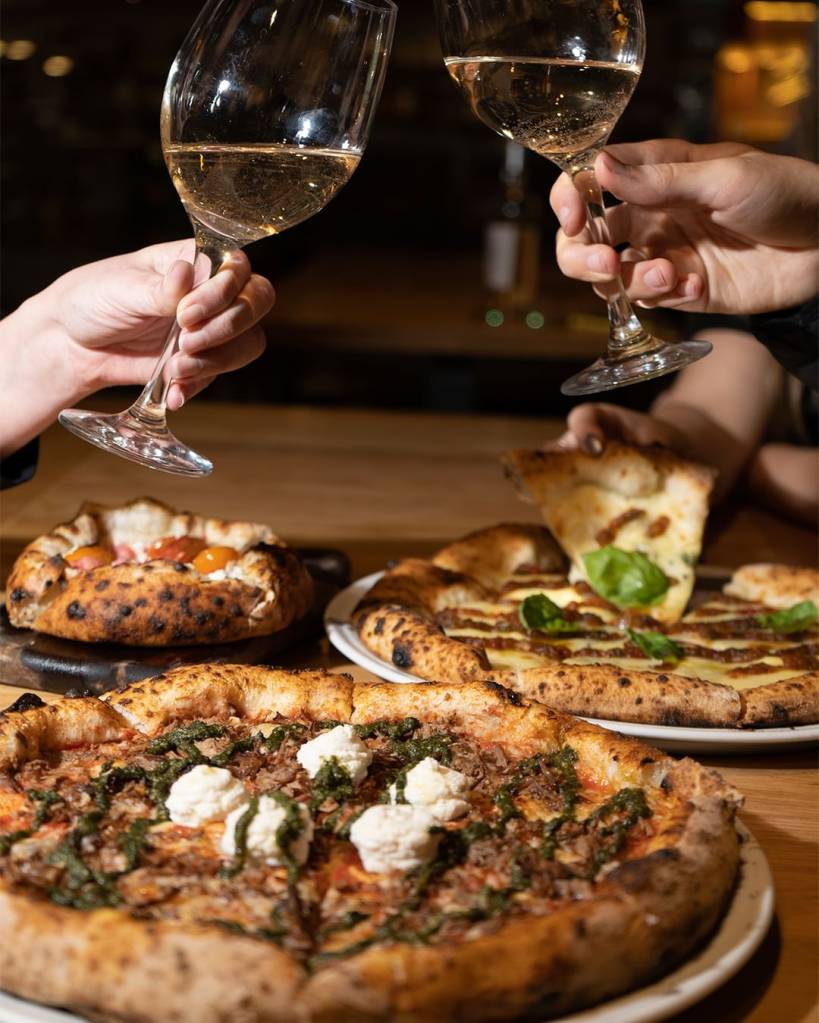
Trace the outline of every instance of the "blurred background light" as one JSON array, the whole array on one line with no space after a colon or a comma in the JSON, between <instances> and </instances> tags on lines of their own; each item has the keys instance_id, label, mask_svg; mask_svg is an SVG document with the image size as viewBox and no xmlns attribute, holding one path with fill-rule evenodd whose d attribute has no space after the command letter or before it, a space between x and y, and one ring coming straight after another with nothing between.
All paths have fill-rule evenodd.
<instances>
[{"instance_id":1,"label":"blurred background light","mask_svg":"<svg viewBox=\"0 0 819 1023\"><path fill-rule=\"evenodd\" d=\"M50 77L62 77L69 74L74 69L74 62L72 58L62 55L54 55L47 58L44 62L42 68L44 74Z\"/></svg>"},{"instance_id":2,"label":"blurred background light","mask_svg":"<svg viewBox=\"0 0 819 1023\"><path fill-rule=\"evenodd\" d=\"M8 59L16 61L22 61L30 58L35 53L37 48L35 43L31 40L25 39L17 39L9 42L6 48L5 55Z\"/></svg>"}]
</instances>

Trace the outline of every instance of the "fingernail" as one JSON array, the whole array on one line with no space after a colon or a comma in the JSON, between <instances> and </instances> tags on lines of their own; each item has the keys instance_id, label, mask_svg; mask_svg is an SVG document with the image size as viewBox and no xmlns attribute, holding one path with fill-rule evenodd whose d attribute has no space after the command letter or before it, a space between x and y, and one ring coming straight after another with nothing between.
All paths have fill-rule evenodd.
<instances>
[{"instance_id":1,"label":"fingernail","mask_svg":"<svg viewBox=\"0 0 819 1023\"><path fill-rule=\"evenodd\" d=\"M694 278L691 279L687 280L683 288L684 296L692 297L698 292L698 281Z\"/></svg>"},{"instance_id":2,"label":"fingernail","mask_svg":"<svg viewBox=\"0 0 819 1023\"><path fill-rule=\"evenodd\" d=\"M564 206L559 209L558 214L558 218L560 223L564 228L571 215L571 210L568 206Z\"/></svg>"},{"instance_id":3,"label":"fingernail","mask_svg":"<svg viewBox=\"0 0 819 1023\"><path fill-rule=\"evenodd\" d=\"M645 274L645 282L649 287L656 288L661 288L666 286L666 282L663 274L661 270L657 268L653 268Z\"/></svg>"},{"instance_id":4,"label":"fingernail","mask_svg":"<svg viewBox=\"0 0 819 1023\"><path fill-rule=\"evenodd\" d=\"M583 447L586 452L594 456L599 456L603 450L603 444L599 437L592 434L587 434L583 440Z\"/></svg>"},{"instance_id":5,"label":"fingernail","mask_svg":"<svg viewBox=\"0 0 819 1023\"><path fill-rule=\"evenodd\" d=\"M194 304L185 307L178 312L177 319L181 327L199 322L205 317L205 309L199 304Z\"/></svg>"},{"instance_id":6,"label":"fingernail","mask_svg":"<svg viewBox=\"0 0 819 1023\"><path fill-rule=\"evenodd\" d=\"M604 273L608 272L607 269L607 262L605 257L603 254L596 252L592 252L587 259L587 268L595 272Z\"/></svg>"},{"instance_id":7,"label":"fingernail","mask_svg":"<svg viewBox=\"0 0 819 1023\"><path fill-rule=\"evenodd\" d=\"M614 173L625 173L630 169L629 166L620 161L609 152L604 151L599 158L607 169Z\"/></svg>"}]
</instances>

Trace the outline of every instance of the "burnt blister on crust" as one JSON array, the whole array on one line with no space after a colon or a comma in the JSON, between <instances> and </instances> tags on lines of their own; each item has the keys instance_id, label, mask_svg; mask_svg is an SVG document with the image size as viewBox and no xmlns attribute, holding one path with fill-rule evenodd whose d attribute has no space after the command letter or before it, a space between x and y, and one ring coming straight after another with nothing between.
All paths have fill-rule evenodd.
<instances>
[{"instance_id":1,"label":"burnt blister on crust","mask_svg":"<svg viewBox=\"0 0 819 1023\"><path fill-rule=\"evenodd\" d=\"M30 592L21 587L16 587L11 591L10 598L13 603L18 603L30 596Z\"/></svg>"},{"instance_id":2,"label":"burnt blister on crust","mask_svg":"<svg viewBox=\"0 0 819 1023\"><path fill-rule=\"evenodd\" d=\"M392 656L392 662L396 667L404 669L411 667L413 664L412 649L412 645L409 641L403 642L397 639L393 641Z\"/></svg>"},{"instance_id":3,"label":"burnt blister on crust","mask_svg":"<svg viewBox=\"0 0 819 1023\"><path fill-rule=\"evenodd\" d=\"M3 714L16 713L21 713L30 710L46 706L45 702L35 693L24 693L18 698L2 712Z\"/></svg>"},{"instance_id":4,"label":"burnt blister on crust","mask_svg":"<svg viewBox=\"0 0 819 1023\"><path fill-rule=\"evenodd\" d=\"M515 706L523 706L523 701L520 695L514 691L505 687L499 683L489 680L482 682L485 687L500 697L505 701Z\"/></svg>"},{"instance_id":5,"label":"burnt blister on crust","mask_svg":"<svg viewBox=\"0 0 819 1023\"><path fill-rule=\"evenodd\" d=\"M86 618L86 611L79 602L75 600L70 603L66 609L66 613L69 619L76 620L82 620Z\"/></svg>"}]
</instances>

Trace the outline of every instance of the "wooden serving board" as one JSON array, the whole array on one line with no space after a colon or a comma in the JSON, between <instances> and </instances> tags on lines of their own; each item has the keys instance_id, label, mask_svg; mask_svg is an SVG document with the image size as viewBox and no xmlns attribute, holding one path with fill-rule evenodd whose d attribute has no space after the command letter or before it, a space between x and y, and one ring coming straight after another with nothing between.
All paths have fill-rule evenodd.
<instances>
[{"instance_id":1,"label":"wooden serving board","mask_svg":"<svg viewBox=\"0 0 819 1023\"><path fill-rule=\"evenodd\" d=\"M4 606L0 606L0 684L61 693L78 690L97 694L133 681L159 674L180 665L220 662L257 664L270 663L278 655L300 643L320 636L323 631L322 618L325 607L334 594L349 583L350 563L343 551L310 547L298 551L315 582L315 599L309 614L285 629L269 635L228 643L194 646L160 647L138 647L115 644L92 644L62 639L11 626Z\"/></svg>"}]
</instances>

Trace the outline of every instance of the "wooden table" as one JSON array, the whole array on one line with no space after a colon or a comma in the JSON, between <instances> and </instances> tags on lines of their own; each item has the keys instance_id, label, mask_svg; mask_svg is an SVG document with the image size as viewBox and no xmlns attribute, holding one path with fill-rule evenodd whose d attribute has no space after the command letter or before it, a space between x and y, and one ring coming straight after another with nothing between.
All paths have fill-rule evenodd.
<instances>
[{"instance_id":1,"label":"wooden table","mask_svg":"<svg viewBox=\"0 0 819 1023\"><path fill-rule=\"evenodd\" d=\"M520 503L498 469L497 455L508 447L536 445L560 432L556 420L510 419L212 405L201 399L173 418L178 435L212 458L217 468L210 479L194 482L149 471L99 452L56 427L45 434L39 472L33 482L3 495L0 509L3 573L26 540L73 515L84 497L115 503L146 493L206 513L268 521L291 543L342 546L351 554L355 576L377 569L394 556L427 552L465 531L500 520L537 520L534 510ZM765 847L777 888L777 921L762 947L740 974L704 1002L675 1018L675 1023L805 1023L819 1021L819 785L814 752L741 758L703 758L746 795L743 819ZM703 560L730 567L752 559L814 563L817 535L752 507L721 510L710 524ZM324 642L288 655L287 664L351 670ZM0 686L0 708L10 703L22 690ZM360 668L352 669L357 678L368 677Z\"/></svg>"}]
</instances>

